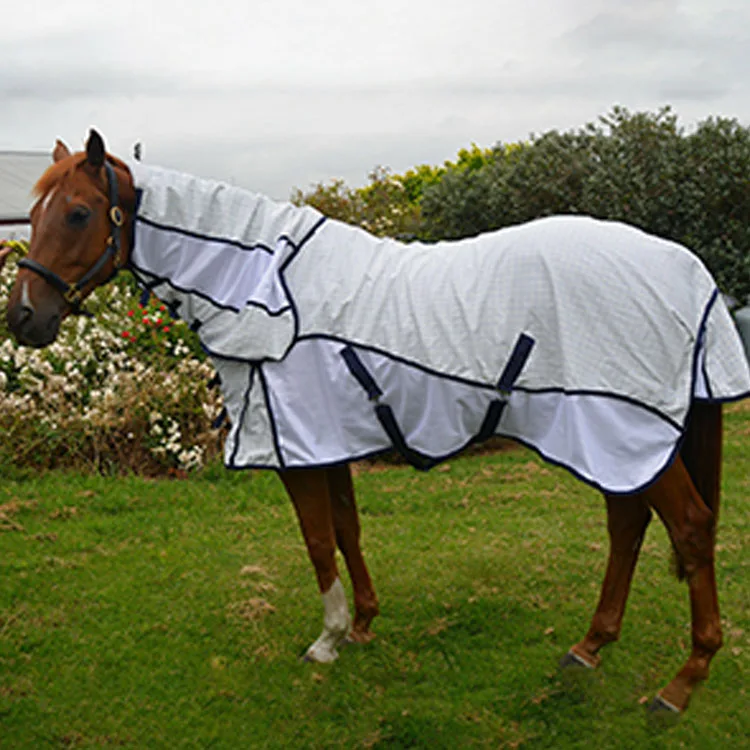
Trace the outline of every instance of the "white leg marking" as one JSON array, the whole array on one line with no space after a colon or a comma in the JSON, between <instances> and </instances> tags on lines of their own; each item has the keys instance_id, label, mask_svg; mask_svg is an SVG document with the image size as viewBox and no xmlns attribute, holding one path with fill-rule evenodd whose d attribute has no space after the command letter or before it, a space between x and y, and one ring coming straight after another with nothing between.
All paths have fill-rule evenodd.
<instances>
[{"instance_id":1,"label":"white leg marking","mask_svg":"<svg viewBox=\"0 0 750 750\"><path fill-rule=\"evenodd\" d=\"M25 307L33 311L34 309L32 302L31 302L28 285L28 281L24 280L22 287L21 304Z\"/></svg>"},{"instance_id":2,"label":"white leg marking","mask_svg":"<svg viewBox=\"0 0 750 750\"><path fill-rule=\"evenodd\" d=\"M310 661L325 663L333 662L338 656L336 648L348 635L351 623L345 591L338 577L329 590L322 595L325 610L323 631L318 639L309 647L305 658Z\"/></svg>"}]
</instances>

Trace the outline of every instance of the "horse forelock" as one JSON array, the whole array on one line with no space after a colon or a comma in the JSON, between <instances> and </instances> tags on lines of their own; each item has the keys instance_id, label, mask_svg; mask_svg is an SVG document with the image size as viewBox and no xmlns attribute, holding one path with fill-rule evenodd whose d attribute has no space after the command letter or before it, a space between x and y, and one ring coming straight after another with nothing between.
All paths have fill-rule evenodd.
<instances>
[{"instance_id":1,"label":"horse forelock","mask_svg":"<svg viewBox=\"0 0 750 750\"><path fill-rule=\"evenodd\" d=\"M43 200L48 194L62 183L71 175L78 170L79 167L86 162L87 156L85 152L80 152L71 155L51 165L41 176L33 188L32 193L38 200ZM117 167L127 169L125 163L113 156L107 154L107 160Z\"/></svg>"},{"instance_id":2,"label":"horse forelock","mask_svg":"<svg viewBox=\"0 0 750 750\"><path fill-rule=\"evenodd\" d=\"M86 160L86 154L82 152L70 156L53 164L44 172L35 185L32 192L34 196L41 200L62 182L80 166Z\"/></svg>"}]
</instances>

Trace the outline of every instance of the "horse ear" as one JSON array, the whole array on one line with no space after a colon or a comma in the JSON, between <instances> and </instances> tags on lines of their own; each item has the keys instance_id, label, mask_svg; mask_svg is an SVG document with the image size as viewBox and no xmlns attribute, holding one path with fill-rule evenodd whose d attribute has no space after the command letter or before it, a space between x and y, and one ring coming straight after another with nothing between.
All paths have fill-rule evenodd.
<instances>
[{"instance_id":1,"label":"horse ear","mask_svg":"<svg viewBox=\"0 0 750 750\"><path fill-rule=\"evenodd\" d=\"M56 163L69 156L71 153L68 147L58 138L52 153L53 161Z\"/></svg>"},{"instance_id":2,"label":"horse ear","mask_svg":"<svg viewBox=\"0 0 750 750\"><path fill-rule=\"evenodd\" d=\"M87 161L89 165L97 169L103 166L105 158L105 147L104 142L100 134L96 131L92 129L86 144Z\"/></svg>"}]
</instances>

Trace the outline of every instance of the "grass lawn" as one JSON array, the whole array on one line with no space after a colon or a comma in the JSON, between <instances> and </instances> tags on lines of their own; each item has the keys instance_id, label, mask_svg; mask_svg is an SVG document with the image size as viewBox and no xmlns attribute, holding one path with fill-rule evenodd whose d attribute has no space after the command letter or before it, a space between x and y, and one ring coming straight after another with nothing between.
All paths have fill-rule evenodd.
<instances>
[{"instance_id":1,"label":"grass lawn","mask_svg":"<svg viewBox=\"0 0 750 750\"><path fill-rule=\"evenodd\" d=\"M711 677L679 724L668 729L648 723L643 705L685 661L690 643L688 589L670 575L670 547L660 524L651 525L636 576L621 641L605 651L601 669L584 685L567 685L556 671L557 659L585 632L597 598L607 556L604 503L597 493L523 449L457 460L424 475L399 467L357 472L356 481L364 530L364 547L383 607L372 645L346 648L335 665L302 664L298 657L319 633L323 610L291 507L272 473L233 474L216 468L186 482L54 475L0 481L0 748L444 748L482 747L567 748L746 748L750 727L747 675L750 664L750 588L746 548L750 515L750 404L727 409L724 487L717 559L725 645L715 660Z\"/></svg>"}]
</instances>

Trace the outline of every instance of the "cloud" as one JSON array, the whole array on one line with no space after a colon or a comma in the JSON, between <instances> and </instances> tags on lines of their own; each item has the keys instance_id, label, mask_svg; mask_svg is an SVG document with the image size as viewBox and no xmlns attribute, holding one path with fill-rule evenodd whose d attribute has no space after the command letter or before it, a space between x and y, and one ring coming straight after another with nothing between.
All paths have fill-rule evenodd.
<instances>
[{"instance_id":1,"label":"cloud","mask_svg":"<svg viewBox=\"0 0 750 750\"><path fill-rule=\"evenodd\" d=\"M416 0L406 5L394 0L363 6L323 0L314 5L298 0L223 1L206 5L187 0L138 0L112 7L90 0L77 0L75 18L66 3L39 0L21 4L4 19L3 55L0 61L0 148L49 148L57 136L79 148L90 126L100 129L112 151L127 157L135 141L143 141L146 160L237 183L283 199L292 189L337 176L361 185L375 165L388 165L398 172L420 163L441 163L472 142L487 146L526 138L531 133L577 128L620 103L631 110L655 110L669 103L688 122L723 113L750 120L750 7L730 0L632 0L620 4L605 0L534 0L524 4L474 0L452 5Z\"/></svg>"}]
</instances>

